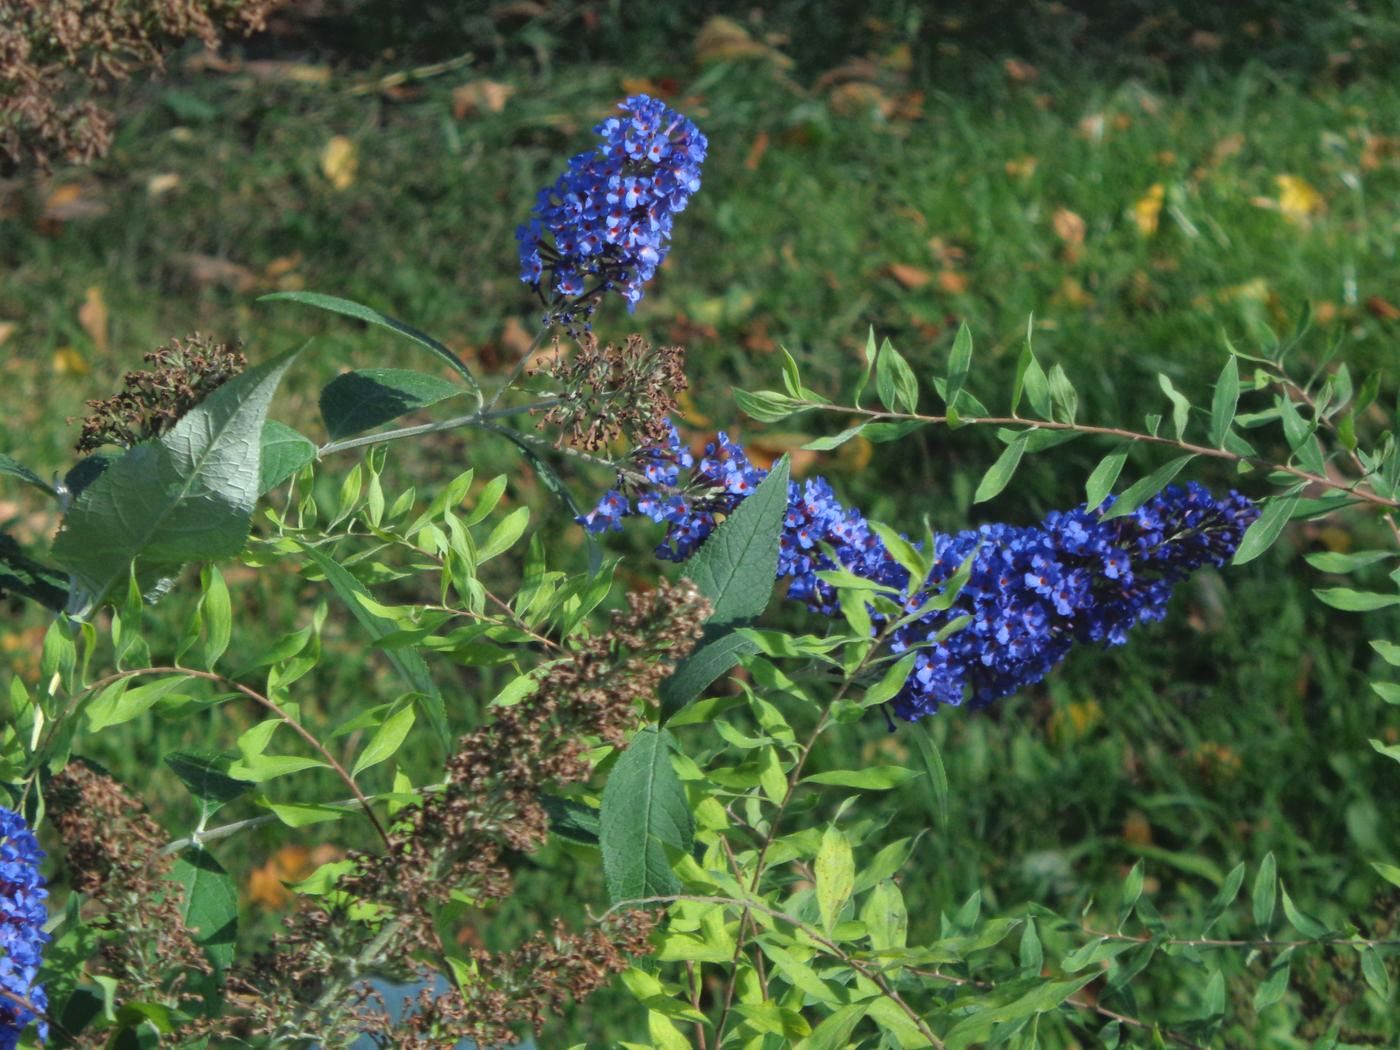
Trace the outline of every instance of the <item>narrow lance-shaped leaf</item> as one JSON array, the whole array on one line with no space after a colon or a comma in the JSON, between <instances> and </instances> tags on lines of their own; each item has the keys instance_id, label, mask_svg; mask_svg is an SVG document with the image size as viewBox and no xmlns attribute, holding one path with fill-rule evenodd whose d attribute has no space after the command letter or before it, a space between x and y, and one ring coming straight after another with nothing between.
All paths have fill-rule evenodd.
<instances>
[{"instance_id":1,"label":"narrow lance-shaped leaf","mask_svg":"<svg viewBox=\"0 0 1400 1050\"><path fill-rule=\"evenodd\" d=\"M1220 448L1224 446L1237 409L1240 390L1240 384L1237 361L1234 356L1228 357L1217 381L1213 397L1209 429L1209 440L1212 446Z\"/></svg>"},{"instance_id":2,"label":"narrow lance-shaped leaf","mask_svg":"<svg viewBox=\"0 0 1400 1050\"><path fill-rule=\"evenodd\" d=\"M1253 560L1269 549L1276 540L1291 517L1300 497L1296 494L1276 496L1268 502L1259 518L1248 527L1232 560L1232 564L1241 565Z\"/></svg>"},{"instance_id":3,"label":"narrow lance-shaped leaf","mask_svg":"<svg viewBox=\"0 0 1400 1050\"><path fill-rule=\"evenodd\" d=\"M1169 484L1186 464L1195 458L1194 454L1188 454L1169 461L1151 474L1135 483L1121 494L1110 509L1102 517L1107 520L1129 514L1156 495Z\"/></svg>"},{"instance_id":4,"label":"narrow lance-shaped leaf","mask_svg":"<svg viewBox=\"0 0 1400 1050\"><path fill-rule=\"evenodd\" d=\"M1178 441L1183 439L1189 417L1190 405L1188 400L1174 386L1165 374L1159 373L1158 377L1159 385L1173 405L1173 427L1175 435Z\"/></svg>"},{"instance_id":5,"label":"narrow lance-shaped leaf","mask_svg":"<svg viewBox=\"0 0 1400 1050\"><path fill-rule=\"evenodd\" d=\"M479 384L472 373L455 353L437 340L405 323L362 304L337 297L313 292L298 291L273 293L260 297L259 301L289 301L336 313L387 329L408 338L441 358L459 374L472 392L477 396L478 404L483 401Z\"/></svg>"},{"instance_id":6,"label":"narrow lance-shaped leaf","mask_svg":"<svg viewBox=\"0 0 1400 1050\"><path fill-rule=\"evenodd\" d=\"M1130 445L1125 442L1106 455L1095 468L1086 482L1086 506L1090 511L1098 508L1111 491L1119 476L1125 463Z\"/></svg>"},{"instance_id":7,"label":"narrow lance-shaped leaf","mask_svg":"<svg viewBox=\"0 0 1400 1050\"><path fill-rule=\"evenodd\" d=\"M970 369L970 365L973 347L972 333L965 322L960 325L950 352L945 400L949 410L954 410Z\"/></svg>"},{"instance_id":8,"label":"narrow lance-shaped leaf","mask_svg":"<svg viewBox=\"0 0 1400 1050\"><path fill-rule=\"evenodd\" d=\"M0 476L12 476L38 489L51 497L55 495L53 486L43 481L41 477L18 462L8 455L0 454Z\"/></svg>"},{"instance_id":9,"label":"narrow lance-shaped leaf","mask_svg":"<svg viewBox=\"0 0 1400 1050\"><path fill-rule=\"evenodd\" d=\"M369 430L409 413L461 394L461 388L435 376L404 369L368 369L343 373L332 380L321 390L319 405L329 438L338 439Z\"/></svg>"},{"instance_id":10,"label":"narrow lance-shaped leaf","mask_svg":"<svg viewBox=\"0 0 1400 1050\"><path fill-rule=\"evenodd\" d=\"M1025 452L1028 436L1034 430L1028 430L1022 432L1008 445L982 478L974 494L973 503L986 502L1001 493L1006 487L1014 475Z\"/></svg>"},{"instance_id":11,"label":"narrow lance-shaped leaf","mask_svg":"<svg viewBox=\"0 0 1400 1050\"><path fill-rule=\"evenodd\" d=\"M887 409L893 412L915 413L917 409L918 397L918 381L904 357L886 339L882 342L876 362L876 387L880 399Z\"/></svg>"}]
</instances>

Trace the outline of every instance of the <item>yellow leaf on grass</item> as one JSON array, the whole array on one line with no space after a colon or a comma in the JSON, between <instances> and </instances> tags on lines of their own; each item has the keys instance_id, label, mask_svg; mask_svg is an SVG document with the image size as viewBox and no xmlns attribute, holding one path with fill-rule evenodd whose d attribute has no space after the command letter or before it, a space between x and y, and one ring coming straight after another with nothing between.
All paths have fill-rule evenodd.
<instances>
[{"instance_id":1,"label":"yellow leaf on grass","mask_svg":"<svg viewBox=\"0 0 1400 1050\"><path fill-rule=\"evenodd\" d=\"M320 161L321 172L336 191L343 191L353 184L355 178L358 160L356 147L353 141L347 137L338 135L331 138L322 150Z\"/></svg>"},{"instance_id":2,"label":"yellow leaf on grass","mask_svg":"<svg viewBox=\"0 0 1400 1050\"><path fill-rule=\"evenodd\" d=\"M916 289L925 285L933 279L933 275L927 270L916 266L898 263L888 264L887 271L902 287L908 290Z\"/></svg>"},{"instance_id":3,"label":"yellow leaf on grass","mask_svg":"<svg viewBox=\"0 0 1400 1050\"><path fill-rule=\"evenodd\" d=\"M1287 221L1297 224L1307 224L1311 217L1325 210L1325 202L1319 192L1302 178L1290 175L1277 175L1274 180L1278 188L1278 208Z\"/></svg>"},{"instance_id":4,"label":"yellow leaf on grass","mask_svg":"<svg viewBox=\"0 0 1400 1050\"><path fill-rule=\"evenodd\" d=\"M497 114L502 112L508 100L516 89L512 86L488 79L482 79L469 82L454 89L451 98L453 117L458 120L483 113Z\"/></svg>"},{"instance_id":5,"label":"yellow leaf on grass","mask_svg":"<svg viewBox=\"0 0 1400 1050\"><path fill-rule=\"evenodd\" d=\"M17 330L16 322L0 321L0 345L3 345L13 334Z\"/></svg>"},{"instance_id":6,"label":"yellow leaf on grass","mask_svg":"<svg viewBox=\"0 0 1400 1050\"><path fill-rule=\"evenodd\" d=\"M60 375L84 376L91 370L89 364L73 346L64 346L54 351L52 362L54 371Z\"/></svg>"},{"instance_id":7,"label":"yellow leaf on grass","mask_svg":"<svg viewBox=\"0 0 1400 1050\"><path fill-rule=\"evenodd\" d=\"M1067 208L1058 208L1052 216L1052 224L1057 236L1071 248L1077 247L1083 243L1086 230L1086 224L1082 217Z\"/></svg>"},{"instance_id":8,"label":"yellow leaf on grass","mask_svg":"<svg viewBox=\"0 0 1400 1050\"><path fill-rule=\"evenodd\" d=\"M161 173L150 176L147 181L146 190L149 197L158 198L178 188L181 182L181 176L177 173Z\"/></svg>"},{"instance_id":9,"label":"yellow leaf on grass","mask_svg":"<svg viewBox=\"0 0 1400 1050\"><path fill-rule=\"evenodd\" d=\"M93 286L87 289L84 303L79 307L78 318L80 325L92 340L99 353L105 354L108 350L108 313L101 288Z\"/></svg>"},{"instance_id":10,"label":"yellow leaf on grass","mask_svg":"<svg viewBox=\"0 0 1400 1050\"><path fill-rule=\"evenodd\" d=\"M1163 184L1155 183L1148 190L1133 206L1133 218L1143 236L1152 236L1157 232L1165 195Z\"/></svg>"}]
</instances>

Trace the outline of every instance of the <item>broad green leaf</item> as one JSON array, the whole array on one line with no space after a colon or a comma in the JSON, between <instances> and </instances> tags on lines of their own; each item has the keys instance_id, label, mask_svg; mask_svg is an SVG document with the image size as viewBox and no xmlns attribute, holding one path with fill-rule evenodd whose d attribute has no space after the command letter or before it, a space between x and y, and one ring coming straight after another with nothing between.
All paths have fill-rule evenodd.
<instances>
[{"instance_id":1,"label":"broad green leaf","mask_svg":"<svg viewBox=\"0 0 1400 1050\"><path fill-rule=\"evenodd\" d=\"M834 930L839 917L854 888L855 876L852 848L845 834L834 824L827 827L814 863L815 892L824 929L829 933Z\"/></svg>"},{"instance_id":2,"label":"broad green leaf","mask_svg":"<svg viewBox=\"0 0 1400 1050\"><path fill-rule=\"evenodd\" d=\"M227 774L233 760L230 756L208 751L180 751L167 754L164 758L166 764L186 786L198 803L201 826L218 810L254 787L253 782L237 779Z\"/></svg>"},{"instance_id":3,"label":"broad green leaf","mask_svg":"<svg viewBox=\"0 0 1400 1050\"><path fill-rule=\"evenodd\" d=\"M1343 611L1364 612L1400 605L1400 594L1389 594L1359 591L1348 588L1313 589L1314 596L1326 604Z\"/></svg>"},{"instance_id":4,"label":"broad green leaf","mask_svg":"<svg viewBox=\"0 0 1400 1050\"><path fill-rule=\"evenodd\" d=\"M316 446L312 441L292 428L275 420L269 420L264 424L261 436L261 456L259 466L259 495L265 494L280 485L316 459Z\"/></svg>"},{"instance_id":5,"label":"broad green leaf","mask_svg":"<svg viewBox=\"0 0 1400 1050\"><path fill-rule=\"evenodd\" d=\"M333 589L374 641L397 630L397 624L368 610L359 599L371 597L368 591L352 574L324 552L310 545L302 544L302 551L322 572ZM447 723L445 703L432 679L425 661L418 650L411 648L385 649L387 656L412 689L421 694L424 711L443 745L450 750L453 745Z\"/></svg>"},{"instance_id":6,"label":"broad green leaf","mask_svg":"<svg viewBox=\"0 0 1400 1050\"><path fill-rule=\"evenodd\" d=\"M263 424L272 395L297 352L291 352L233 378L190 411L156 441L139 444L120 457L74 499L53 548L54 558L71 573L74 585L69 611L83 618L104 601L114 586L125 585L134 559L147 580L170 575L186 562L231 556L243 549L260 486L260 455Z\"/></svg>"},{"instance_id":7,"label":"broad green leaf","mask_svg":"<svg viewBox=\"0 0 1400 1050\"><path fill-rule=\"evenodd\" d=\"M334 440L365 432L409 413L462 394L462 387L435 376L406 369L378 368L352 371L336 376L321 390L319 406L329 437Z\"/></svg>"},{"instance_id":8,"label":"broad green leaf","mask_svg":"<svg viewBox=\"0 0 1400 1050\"><path fill-rule=\"evenodd\" d=\"M690 848L693 836L692 816L684 789L671 764L670 753L676 744L669 731L648 726L636 734L611 771L602 798L599 820L604 872L611 902L678 893L681 886L671 867L667 849L683 852Z\"/></svg>"},{"instance_id":9,"label":"broad green leaf","mask_svg":"<svg viewBox=\"0 0 1400 1050\"><path fill-rule=\"evenodd\" d=\"M1032 431L1025 431L1007 446L992 466L982 478L973 496L973 503L986 502L1001 493L1013 477L1026 449L1026 436Z\"/></svg>"},{"instance_id":10,"label":"broad green leaf","mask_svg":"<svg viewBox=\"0 0 1400 1050\"><path fill-rule=\"evenodd\" d=\"M836 770L817 773L803 778L801 783L845 787L866 790L888 790L899 787L923 775L907 768L895 766L873 766L860 770Z\"/></svg>"},{"instance_id":11,"label":"broad green leaf","mask_svg":"<svg viewBox=\"0 0 1400 1050\"><path fill-rule=\"evenodd\" d=\"M1097 509L1111 491L1119 476L1127 458L1130 444L1125 442L1106 455L1095 468L1086 482L1086 507L1090 510Z\"/></svg>"},{"instance_id":12,"label":"broad green leaf","mask_svg":"<svg viewBox=\"0 0 1400 1050\"><path fill-rule=\"evenodd\" d=\"M350 810L343 806L309 803L279 803L263 799L259 802L273 813L281 823L288 827L297 828L342 820Z\"/></svg>"},{"instance_id":13,"label":"broad green leaf","mask_svg":"<svg viewBox=\"0 0 1400 1050\"><path fill-rule=\"evenodd\" d=\"M714 640L703 641L701 646L679 661L659 689L663 722L697 697L716 679L738 663L741 658L757 649L752 641L743 635L721 628Z\"/></svg>"},{"instance_id":14,"label":"broad green leaf","mask_svg":"<svg viewBox=\"0 0 1400 1050\"><path fill-rule=\"evenodd\" d=\"M357 776L363 771L393 756L405 740L415 721L415 711L412 703L405 703L401 709L390 716L380 725L357 759L352 770L352 776Z\"/></svg>"},{"instance_id":15,"label":"broad green leaf","mask_svg":"<svg viewBox=\"0 0 1400 1050\"><path fill-rule=\"evenodd\" d=\"M580 801L543 793L540 797L541 805L549 816L551 832L561 837L577 843L595 847L599 845L600 827L599 810Z\"/></svg>"},{"instance_id":16,"label":"broad green leaf","mask_svg":"<svg viewBox=\"0 0 1400 1050\"><path fill-rule=\"evenodd\" d=\"M220 974L233 963L238 917L238 896L232 880L210 853L202 848L194 847L181 854L175 862L169 878L184 888L184 897L181 912L185 925Z\"/></svg>"},{"instance_id":17,"label":"broad green leaf","mask_svg":"<svg viewBox=\"0 0 1400 1050\"><path fill-rule=\"evenodd\" d=\"M1263 860L1254 880L1252 892L1252 912L1255 923L1260 929L1267 931L1272 922L1275 907L1277 887L1276 862L1271 850Z\"/></svg>"},{"instance_id":18,"label":"broad green leaf","mask_svg":"<svg viewBox=\"0 0 1400 1050\"><path fill-rule=\"evenodd\" d=\"M1037 978L1041 975L1044 955L1036 924L1033 919L1027 919L1018 948L1018 960L1021 971L1024 975Z\"/></svg>"},{"instance_id":19,"label":"broad green leaf","mask_svg":"<svg viewBox=\"0 0 1400 1050\"><path fill-rule=\"evenodd\" d=\"M1059 422L1072 423L1076 421L1078 404L1078 395L1061 364L1057 363L1051 368L1047 378L1052 410L1051 418Z\"/></svg>"},{"instance_id":20,"label":"broad green leaf","mask_svg":"<svg viewBox=\"0 0 1400 1050\"><path fill-rule=\"evenodd\" d=\"M67 578L64 573L27 557L18 543L7 534L0 533L0 596L11 594L29 599L55 612L62 611L68 602Z\"/></svg>"},{"instance_id":21,"label":"broad green leaf","mask_svg":"<svg viewBox=\"0 0 1400 1050\"><path fill-rule=\"evenodd\" d=\"M1361 949L1361 966L1364 979L1373 992L1384 1001L1388 1001L1390 997L1390 980L1384 959L1374 945L1369 945Z\"/></svg>"},{"instance_id":22,"label":"broad green leaf","mask_svg":"<svg viewBox=\"0 0 1400 1050\"><path fill-rule=\"evenodd\" d=\"M749 620L759 615L768 604L776 577L779 541L787 505L789 462L786 454L774 466L769 474L759 485L709 537L688 563L685 575L694 581L713 607L708 623L718 626Z\"/></svg>"},{"instance_id":23,"label":"broad green leaf","mask_svg":"<svg viewBox=\"0 0 1400 1050\"><path fill-rule=\"evenodd\" d=\"M1295 494L1276 496L1268 501L1261 515L1248 527L1230 564L1238 566L1253 560L1270 548L1276 540L1291 517L1300 497Z\"/></svg>"},{"instance_id":24,"label":"broad green leaf","mask_svg":"<svg viewBox=\"0 0 1400 1050\"><path fill-rule=\"evenodd\" d=\"M1237 409L1240 390L1240 383L1237 362L1235 356L1229 356L1215 385L1209 427L1209 440L1212 447L1223 448Z\"/></svg>"},{"instance_id":25,"label":"broad green leaf","mask_svg":"<svg viewBox=\"0 0 1400 1050\"><path fill-rule=\"evenodd\" d=\"M876 385L878 396L886 408L892 412L913 413L917 411L919 391L917 379L904 357L886 339L882 342L876 362Z\"/></svg>"},{"instance_id":26,"label":"broad green leaf","mask_svg":"<svg viewBox=\"0 0 1400 1050\"><path fill-rule=\"evenodd\" d=\"M1194 454L1188 454L1169 461L1151 474L1135 483L1121 494L1110 509L1103 514L1103 521L1130 514L1159 493L1169 484L1186 464L1195 458Z\"/></svg>"},{"instance_id":27,"label":"broad green leaf","mask_svg":"<svg viewBox=\"0 0 1400 1050\"><path fill-rule=\"evenodd\" d=\"M850 1035L865 1016L870 1004L870 999L863 1002L841 1006L826 1016L808 1037L796 1044L794 1050L846 1050L850 1044Z\"/></svg>"},{"instance_id":28,"label":"broad green leaf","mask_svg":"<svg viewBox=\"0 0 1400 1050\"><path fill-rule=\"evenodd\" d=\"M18 462L8 455L0 454L0 476L12 476L38 489L51 497L55 494L53 486L43 481L41 477Z\"/></svg>"},{"instance_id":29,"label":"broad green leaf","mask_svg":"<svg viewBox=\"0 0 1400 1050\"><path fill-rule=\"evenodd\" d=\"M406 337L438 356L457 372L481 402L481 392L477 380L458 355L438 341L407 324L364 305L337 297L314 292L296 291L274 293L262 296L258 301L290 301L350 317L363 322L384 328Z\"/></svg>"},{"instance_id":30,"label":"broad green leaf","mask_svg":"<svg viewBox=\"0 0 1400 1050\"><path fill-rule=\"evenodd\" d=\"M1099 972L1091 972L1073 980L1065 981L1052 981L1040 984L1010 1003L979 1010L960 1021L947 1033L944 1044L947 1050L968 1050L973 1044L986 1041L996 1026L1057 1009L1062 1003L1092 981L1100 978Z\"/></svg>"}]
</instances>

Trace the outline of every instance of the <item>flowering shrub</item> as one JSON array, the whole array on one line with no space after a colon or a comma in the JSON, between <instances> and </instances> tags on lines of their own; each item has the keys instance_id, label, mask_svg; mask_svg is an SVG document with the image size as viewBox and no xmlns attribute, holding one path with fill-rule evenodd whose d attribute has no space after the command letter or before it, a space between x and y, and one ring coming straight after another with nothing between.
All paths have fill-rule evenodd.
<instances>
[{"instance_id":1,"label":"flowering shrub","mask_svg":"<svg viewBox=\"0 0 1400 1050\"><path fill-rule=\"evenodd\" d=\"M1086 481L1084 503L1031 525L991 524L951 534L902 532L842 503L826 478L792 479L787 457L761 470L726 432L694 447L672 423L683 378L681 349L601 343L587 328L610 290L634 306L670 246L673 218L697 188L707 141L687 118L640 95L597 128L603 144L574 158L520 233L523 280L540 290L555 357L526 377L525 360L493 391L438 340L371 307L312 292L268 296L342 314L406 339L453 376L382 367L338 375L319 396L324 442L266 417L295 352L254 363L195 339L160 352L111 399L94 402L79 450L95 451L54 484L5 454L0 473L52 497L61 526L48 556L0 544L0 587L54 611L36 677L10 681L0 776L15 810L1 809L0 1040L73 1046L345 1046L359 1035L403 1048L505 1043L616 978L638 1002L635 1047L724 1047L1252 1045L1268 1027L1255 1014L1287 997L1295 958L1346 955L1357 1039L1395 1036L1385 1005L1396 943L1380 919L1362 924L1320 899L1318 918L1287 893L1271 853L1254 869L1247 909L1236 904L1248 874L1244 862L1222 875L1202 918L1161 914L1144 892L1151 853L1127 872L1110 930L1039 904L1012 906L977 894L934 923L899 883L918 843L862 813L864 794L921 787L932 828L945 822L950 786L932 726L1043 680L1077 645L1131 645L1134 626L1163 617L1174 588L1195 571L1243 564L1269 548L1288 521L1362 507L1400 539L1400 448L1393 433L1367 434L1379 383L1354 386L1345 368L1296 381L1273 354L1231 354L1205 411L1168 384L1171 416L1149 415L1141 432L1080 422L1072 383L1025 346L1006 416L993 415L970 390L972 338L964 329L933 385L944 409L930 415L913 369L889 343L867 342L867 372L845 405L812 391L784 353L781 391L736 392L739 407L761 422L804 412L837 415L846 428L807 447L827 452L856 437L891 441L921 426L993 426L1005 446L975 493L984 502L1008 486L1024 458L1080 438L1115 443ZM386 491L388 446L451 429L508 441L589 538L589 563L529 538L530 508L507 509L510 480L460 473L423 503L417 490ZM352 847L287 888L298 902L280 934L251 948L240 934L238 895L222 863L251 828L335 824ZM563 841L604 886L583 930L557 921L510 947L486 946L477 933L515 892L518 860ZM142 719L200 721L211 746L165 753L164 766L188 791L189 826L165 830L138 807L143 785L122 785L81 757L96 734L135 734ZM320 600L258 652L235 643L240 626L221 561L296 575ZM374 647L397 691L336 698L334 726L304 706L331 616ZM854 720L883 717L912 759L820 770L810 759ZM635 517L666 527L656 555L681 565L679 582L631 564L627 592L597 542ZM1198 456L1234 463L1260 500L1176 480ZM1400 604L1397 593L1338 586L1316 592L1332 607L1362 611ZM576 504L574 475L605 465L617 479L589 511ZM196 594L192 616L160 633L146 626L171 591ZM1314 567L1343 575L1395 557L1390 550L1331 554ZM38 843L20 813L53 839L54 916L47 918ZM1133 446L1176 456L1115 492ZM398 426L401 417L464 394L474 406L457 416ZM804 634L762 621L779 580ZM397 1015L368 977L420 982ZM1400 867L1376 856L1376 900L1400 884ZM336 455L366 449L335 486L318 485ZM1400 645L1376 638L1374 652L1400 667ZM1400 685L1376 681L1382 699L1400 701ZM879 406L861 403L872 378Z\"/></svg>"}]
</instances>

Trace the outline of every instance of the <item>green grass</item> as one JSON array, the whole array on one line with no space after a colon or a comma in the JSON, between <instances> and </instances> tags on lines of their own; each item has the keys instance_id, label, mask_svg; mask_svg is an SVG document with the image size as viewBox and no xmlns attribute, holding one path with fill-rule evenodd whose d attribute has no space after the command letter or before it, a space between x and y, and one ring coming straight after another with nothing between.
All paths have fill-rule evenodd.
<instances>
[{"instance_id":1,"label":"green grass","mask_svg":"<svg viewBox=\"0 0 1400 1050\"><path fill-rule=\"evenodd\" d=\"M1222 336L1252 347L1312 302L1317 322L1297 353L1315 361L1334 343L1355 372L1394 363L1397 322L1386 317L1400 237L1400 162L1393 137L1400 90L1384 70L1400 19L1368 14L1372 48L1335 76L1323 58L1360 15L1315 16L1307 37L1251 50L1235 25L1217 55L1127 49L1095 37L1078 53L1042 11L1039 43L972 18L958 33L922 20L921 5L884 4L885 28L822 23L792 3L761 28L792 32L797 65L786 73L756 61L696 66L688 56L696 25L675 12L604 21L574 49L571 26L403 25L393 63L363 45L365 23L346 19L330 83L262 82L241 74L181 75L130 89L116 150L95 169L9 187L0 214L0 319L17 325L3 347L6 391L0 446L43 472L64 468L84 399L105 395L146 350L191 328L242 339L255 360L315 337L274 414L315 433L314 390L341 366L433 367L408 344L256 295L294 284L368 302L439 336L488 377L509 367L507 325L536 313L515 275L513 228L632 77L678 78L675 100L711 137L704 189L678 223L673 256L633 319L612 308L598 319L605 336L637 331L687 344L695 413L775 450L800 444L804 418L767 428L737 418L729 388L778 385L777 344L793 351L810 386L836 397L857 373L868 327L892 338L923 377L936 371L961 320L978 341L973 389L995 407L1032 314L1041 359L1061 362L1080 388L1083 418L1130 425L1166 405L1153 376L1159 369L1202 404L1222 360ZM1366 744L1398 729L1364 681L1376 669L1364 639L1395 632L1395 619L1342 617L1312 602L1300 553L1322 544L1370 545L1365 525L1343 519L1332 534L1293 529L1266 559L1185 588L1170 620L1111 653L1078 652L1049 682L982 715L948 712L936 720L953 790L950 824L936 829L916 796L891 797L875 815L899 834L924 832L904 889L924 929L980 885L990 907L1009 909L1036 897L1068 912L1112 896L1129 865L1146 855L1159 908L1192 914L1233 864L1271 851L1303 909L1371 924L1387 914L1366 861L1400 856L1395 824L1381 800L1394 795L1394 770ZM971 491L996 452L990 435L926 430L895 446L855 447L806 465L874 516L910 528L925 514L946 529L993 518L1021 523L1076 500L1097 451L1083 441L1025 465L1016 483L988 507L971 507ZM556 849L531 860L495 937L537 924L564 897L579 909L601 898L595 873ZM239 580L236 644L250 648L307 620L319 591L280 575ZM334 723L334 698L363 685L392 696L398 687L337 612L309 717ZM481 475L520 469L506 446L456 437L393 457L394 476L428 493L471 462ZM864 77L890 99L925 93L913 118L834 112L820 74L859 54L885 55L909 44L913 67L876 62ZM176 744L209 743L209 721L142 724L131 745L102 756L141 790L155 756ZM393 67L440 59L472 47L478 68L424 81L402 102L350 90ZM905 754L903 739L872 720L817 757L833 767ZM450 92L475 75L515 88L503 111L454 120ZM53 188L76 181L104 213L54 224L40 218ZM319 170L320 150L335 133L356 142L356 180L336 191ZM109 351L98 349L76 316L90 287L100 288L110 313ZM1 660L32 669L39 616L17 613ZM1296 223L1277 210L1280 175L1315 187L1321 206ZM595 1019L626 1015L617 1000L545 1037L612 1041ZM190 269L193 254L246 268L242 289L201 281ZM536 503L550 531L576 546L579 537L524 476L511 496ZM1143 234L1133 208L1158 184L1166 201L1155 234ZM7 486L5 512L34 534L36 506ZM627 572L650 575L646 538L623 538ZM1072 251L1055 229L1058 210L1083 220L1083 244ZM1038 66L1038 80L1009 81L1001 61L1012 54ZM56 374L56 353L72 346L91 371ZM177 625L190 604L177 594L151 618ZM1308 976L1314 987L1348 978L1341 963ZM330 64L312 34L304 52L272 54ZM1363 1028L1375 1020L1373 1000L1348 1015ZM927 283L900 281L890 266L914 267ZM156 812L179 815L173 784ZM179 184L153 196L152 179L172 174ZM594 473L575 486L587 494L609 481ZM1291 1005L1286 1024L1316 1025Z\"/></svg>"}]
</instances>

